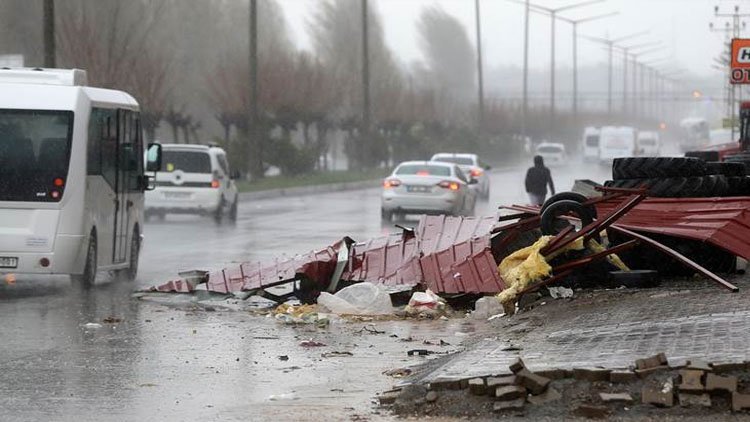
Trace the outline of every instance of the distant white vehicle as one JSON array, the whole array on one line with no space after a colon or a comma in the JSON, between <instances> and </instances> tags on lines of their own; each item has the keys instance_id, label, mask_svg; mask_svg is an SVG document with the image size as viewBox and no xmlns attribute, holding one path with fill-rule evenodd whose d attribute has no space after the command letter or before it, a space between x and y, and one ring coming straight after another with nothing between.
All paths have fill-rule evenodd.
<instances>
[{"instance_id":1,"label":"distant white vehicle","mask_svg":"<svg viewBox=\"0 0 750 422\"><path fill-rule=\"evenodd\" d=\"M138 102L125 92L87 87L85 71L54 69L1 69L0 74L0 222L0 273L66 274L83 286L93 285L99 271L114 271L127 280L136 278L142 239L144 191L149 189L149 182L143 171L158 169L161 154L159 144L150 145L146 155ZM144 153L148 158L144 164Z\"/></svg>"},{"instance_id":2,"label":"distant white vehicle","mask_svg":"<svg viewBox=\"0 0 750 422\"><path fill-rule=\"evenodd\" d=\"M427 161L410 161L399 164L390 176L384 179L381 200L381 216L384 221L390 221L395 216L407 214L432 214L469 215L473 214L476 202L476 192L469 188L470 184L477 183L475 179L471 180L467 178L456 164Z\"/></svg>"},{"instance_id":3,"label":"distant white vehicle","mask_svg":"<svg viewBox=\"0 0 750 422\"><path fill-rule=\"evenodd\" d=\"M660 137L658 132L654 131L639 131L637 138L637 149L638 155L643 156L659 156L661 150Z\"/></svg>"},{"instance_id":4,"label":"distant white vehicle","mask_svg":"<svg viewBox=\"0 0 750 422\"><path fill-rule=\"evenodd\" d=\"M444 162L457 164L466 176L478 180L477 184L471 186L477 189L480 197L485 199L489 198L490 190L490 179L487 172L491 167L481 162L476 154L460 153L439 153L432 156L431 161Z\"/></svg>"},{"instance_id":5,"label":"distant white vehicle","mask_svg":"<svg viewBox=\"0 0 750 422\"><path fill-rule=\"evenodd\" d=\"M680 123L680 146L683 151L687 151L699 149L708 145L710 141L710 134L709 125L706 119L698 117L684 118Z\"/></svg>"},{"instance_id":6,"label":"distant white vehicle","mask_svg":"<svg viewBox=\"0 0 750 422\"><path fill-rule=\"evenodd\" d=\"M601 162L611 162L614 158L629 157L636 155L637 132L635 128L629 127L623 127L606 126L601 128L600 135L600 139L599 158Z\"/></svg>"},{"instance_id":7,"label":"distant white vehicle","mask_svg":"<svg viewBox=\"0 0 750 422\"><path fill-rule=\"evenodd\" d=\"M548 142L538 144L535 150L536 154L543 157L545 165L552 166L558 166L567 164L567 153L564 144Z\"/></svg>"},{"instance_id":8,"label":"distant white vehicle","mask_svg":"<svg viewBox=\"0 0 750 422\"><path fill-rule=\"evenodd\" d=\"M582 153L584 161L595 162L599 160L600 129L595 127L585 127L582 142Z\"/></svg>"},{"instance_id":9,"label":"distant white vehicle","mask_svg":"<svg viewBox=\"0 0 750 422\"><path fill-rule=\"evenodd\" d=\"M231 173L225 151L221 148L203 145L163 144L163 170L155 175L156 189L146 193L146 217L157 216L162 219L167 214L194 214L211 216L219 222L225 214L233 221L237 219L238 207L238 190L234 181L237 177L236 173Z\"/></svg>"}]
</instances>

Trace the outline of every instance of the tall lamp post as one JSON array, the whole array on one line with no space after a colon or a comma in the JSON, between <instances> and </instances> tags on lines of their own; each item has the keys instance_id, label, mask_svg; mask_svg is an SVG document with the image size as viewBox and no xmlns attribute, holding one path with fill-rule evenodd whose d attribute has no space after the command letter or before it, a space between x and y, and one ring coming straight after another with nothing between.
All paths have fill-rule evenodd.
<instances>
[{"instance_id":1,"label":"tall lamp post","mask_svg":"<svg viewBox=\"0 0 750 422\"><path fill-rule=\"evenodd\" d=\"M577 52L578 30L578 25L581 24L617 15L620 13L618 12L612 12L578 19L572 19L560 16L560 19L569 23L572 25L573 57L573 101L572 105L575 127L578 127L578 56Z\"/></svg>"}]
</instances>

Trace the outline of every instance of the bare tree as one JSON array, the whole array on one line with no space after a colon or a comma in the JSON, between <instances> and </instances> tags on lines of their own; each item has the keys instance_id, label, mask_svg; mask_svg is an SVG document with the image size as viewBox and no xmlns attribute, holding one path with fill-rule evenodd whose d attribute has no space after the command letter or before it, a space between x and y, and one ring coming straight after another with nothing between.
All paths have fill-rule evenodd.
<instances>
[{"instance_id":1,"label":"bare tree","mask_svg":"<svg viewBox=\"0 0 750 422\"><path fill-rule=\"evenodd\" d=\"M58 58L62 67L71 67L87 69L90 85L123 90L132 93L140 103L143 115L143 126L149 140L153 139L155 131L168 106L171 89L169 74L171 62L168 54L156 40L158 36L157 30L164 14L163 2L124 2L116 0L70 0L59 3Z\"/></svg>"},{"instance_id":2,"label":"bare tree","mask_svg":"<svg viewBox=\"0 0 750 422\"><path fill-rule=\"evenodd\" d=\"M441 113L446 118L460 113L473 97L475 92L476 62L474 49L470 41L465 27L453 16L438 7L431 7L423 10L418 23L418 27L422 49L426 65L426 77L422 77L440 97L443 105Z\"/></svg>"}]
</instances>

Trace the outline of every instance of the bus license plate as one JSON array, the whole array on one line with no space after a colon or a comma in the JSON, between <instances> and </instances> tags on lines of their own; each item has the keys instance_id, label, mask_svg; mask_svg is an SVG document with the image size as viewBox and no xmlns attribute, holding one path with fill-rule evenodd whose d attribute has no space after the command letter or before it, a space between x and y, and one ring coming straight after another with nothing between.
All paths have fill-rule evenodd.
<instances>
[{"instance_id":1,"label":"bus license plate","mask_svg":"<svg viewBox=\"0 0 750 422\"><path fill-rule=\"evenodd\" d=\"M0 268L17 268L18 264L18 258L14 257L0 257Z\"/></svg>"},{"instance_id":2,"label":"bus license plate","mask_svg":"<svg viewBox=\"0 0 750 422\"><path fill-rule=\"evenodd\" d=\"M408 186L407 189L408 192L423 193L430 192L432 188L425 186Z\"/></svg>"}]
</instances>

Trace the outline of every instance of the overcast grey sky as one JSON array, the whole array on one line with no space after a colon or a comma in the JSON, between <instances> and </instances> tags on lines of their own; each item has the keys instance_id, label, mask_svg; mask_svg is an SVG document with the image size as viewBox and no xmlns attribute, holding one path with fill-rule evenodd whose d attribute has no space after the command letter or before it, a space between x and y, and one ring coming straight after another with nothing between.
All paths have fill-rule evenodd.
<instances>
[{"instance_id":1,"label":"overcast grey sky","mask_svg":"<svg viewBox=\"0 0 750 422\"><path fill-rule=\"evenodd\" d=\"M714 21L723 27L724 21L713 17L713 7L718 4L722 11L731 11L735 4L741 4L741 12L750 13L750 2L719 0L605 0L605 1L565 12L564 16L575 19L615 11L620 15L579 25L579 33L602 37L616 38L648 29L649 34L624 42L628 45L659 41L665 50L645 56L644 61L669 58L662 67L685 67L698 76L720 76L711 66L713 58L719 53L725 34L709 32L708 23ZM474 40L474 0L369 0L383 17L387 43L405 64L421 59L416 23L422 8L437 4L464 23ZM523 65L523 6L508 0L481 0L485 66ZM532 14L530 22L530 66L541 69L550 65L550 19L546 16ZM310 49L309 39L306 33L307 23L318 0L279 0L283 7L295 41L302 48ZM572 36L571 25L557 21L557 60L561 67L572 64ZM600 45L585 40L579 40L579 60L582 65L604 62L607 55ZM534 3L553 8L578 3L580 0L535 0Z\"/></svg>"}]
</instances>

